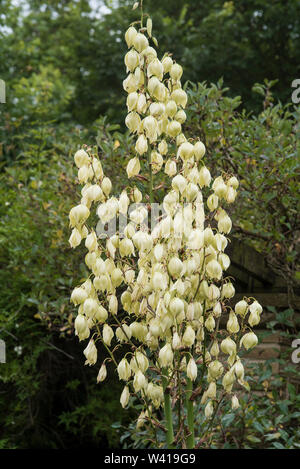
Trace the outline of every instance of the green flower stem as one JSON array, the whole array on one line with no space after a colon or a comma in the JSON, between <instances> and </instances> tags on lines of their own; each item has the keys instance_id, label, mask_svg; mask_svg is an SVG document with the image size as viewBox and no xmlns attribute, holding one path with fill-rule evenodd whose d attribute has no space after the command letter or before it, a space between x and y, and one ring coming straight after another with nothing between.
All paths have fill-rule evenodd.
<instances>
[{"instance_id":1,"label":"green flower stem","mask_svg":"<svg viewBox=\"0 0 300 469\"><path fill-rule=\"evenodd\" d=\"M172 450L173 446L174 437L173 428L172 412L171 401L171 397L169 391L168 393L167 385L168 387L167 370L163 369L162 381L164 393L164 410L166 423L167 433L167 448Z\"/></svg>"},{"instance_id":2,"label":"green flower stem","mask_svg":"<svg viewBox=\"0 0 300 469\"><path fill-rule=\"evenodd\" d=\"M192 394L193 388L193 384L190 378L187 378L186 395L186 406L188 425L189 435L187 438L187 448L190 449L194 449L195 445L194 430L194 410L193 401L189 400Z\"/></svg>"}]
</instances>

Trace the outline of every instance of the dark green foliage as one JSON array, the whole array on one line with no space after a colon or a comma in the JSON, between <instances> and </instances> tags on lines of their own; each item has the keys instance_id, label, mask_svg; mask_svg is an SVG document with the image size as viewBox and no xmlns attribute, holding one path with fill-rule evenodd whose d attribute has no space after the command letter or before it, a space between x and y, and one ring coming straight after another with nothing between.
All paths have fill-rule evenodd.
<instances>
[{"instance_id":1,"label":"dark green foliage","mask_svg":"<svg viewBox=\"0 0 300 469\"><path fill-rule=\"evenodd\" d=\"M20 22L22 8L14 6L10 0L2 0L0 7L0 28L1 56L6 58L0 64L0 77L8 82L7 109L15 108L14 85L19 84L22 78L28 79L34 74L38 74L41 67L51 68L59 71L66 87L72 86L73 93L67 111L80 123L91 123L101 114L106 114L112 122L123 123L125 94L120 85L126 74L123 61L126 46L123 36L129 22L138 20L139 10L131 11L132 0L120 0L117 7L112 8L112 2L99 0L95 3L103 15L96 15L91 9L91 3L86 0L54 0L50 2L27 0L19 3L26 6L24 20ZM300 74L300 48L299 29L300 3L296 0L269 2L265 0L213 1L195 0L149 1L145 0L145 11L152 15L154 22L154 35L158 38L161 51L170 51L183 66L185 79L196 82L205 80L215 82L223 75L225 85L230 87L232 96L241 95L248 109L259 108L259 100L250 91L255 82L262 83L265 78L278 81L275 91L277 99L285 103L291 101L291 83ZM67 119L67 113L61 113L59 119Z\"/></svg>"},{"instance_id":2,"label":"dark green foliage","mask_svg":"<svg viewBox=\"0 0 300 469\"><path fill-rule=\"evenodd\" d=\"M113 371L106 387L95 384L99 366L92 369L84 367L83 344L78 345L78 339L73 338L73 309L69 300L71 289L87 274L82 263L83 251L74 254L68 244L69 231L67 214L77 198L72 158L75 148L88 138L87 132L70 126L56 126L46 122L27 130L26 135L20 134L16 147L19 155L16 163L6 168L0 178L1 217L0 228L0 282L1 286L0 307L0 337L6 341L7 363L0 365L0 386L1 390L0 413L2 422L0 436L3 447L41 448L76 447L79 443L82 447L117 446L118 440L110 425L116 413L121 414L121 407L119 403L120 386ZM100 411L105 407L105 413Z\"/></svg>"}]
</instances>

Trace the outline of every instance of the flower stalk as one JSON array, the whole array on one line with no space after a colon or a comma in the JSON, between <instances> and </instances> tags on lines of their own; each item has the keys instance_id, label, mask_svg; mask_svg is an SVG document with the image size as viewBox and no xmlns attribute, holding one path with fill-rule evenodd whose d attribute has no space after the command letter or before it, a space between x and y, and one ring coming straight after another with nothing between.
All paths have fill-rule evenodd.
<instances>
[{"instance_id":1,"label":"flower stalk","mask_svg":"<svg viewBox=\"0 0 300 469\"><path fill-rule=\"evenodd\" d=\"M195 447L194 426L194 405L192 400L191 400L193 389L193 383L191 379L187 377L186 394L186 409L187 415L188 431L189 433L186 440L187 448L190 449L194 449Z\"/></svg>"},{"instance_id":2,"label":"flower stalk","mask_svg":"<svg viewBox=\"0 0 300 469\"><path fill-rule=\"evenodd\" d=\"M187 137L184 133L188 97L181 84L183 69L168 53L158 58L157 41L152 35L152 20L147 16L147 26L143 27L144 14L142 9L142 19L129 27L125 34L128 51L124 58L127 74L122 86L127 94L127 115L124 123L133 137L126 169L128 183L119 195L113 193L113 184L105 174L96 149L85 147L78 150L74 156L81 192L80 203L71 209L69 216L72 231L69 241L72 249L84 243L87 250L85 262L90 274L84 282L74 288L70 299L79 310L73 326L80 341L89 340L84 352L87 365L94 366L98 361L97 343L102 341L109 355L102 358L97 382L105 381L106 375L105 359L111 359L124 386L120 400L122 407L126 407L133 395L141 400L143 409L137 420L137 428L153 426L163 407L166 427L166 445L169 449L180 447L183 430L187 425L186 444L189 449L197 447L199 435L195 434L193 386L201 367L201 410L208 421L215 415L219 395L224 393L231 400L233 411L240 406L233 387L239 386L249 389L239 355L240 348L250 349L256 345L257 338L252 329L260 320L262 309L258 302L251 298L245 298L232 309L231 304L235 291L230 277L225 277L231 261L225 252L232 224L227 207L236 199L239 182L233 174L212 175L205 163L206 148L197 136ZM155 217L155 224L150 226L147 217L154 212L154 178L163 177L165 191L162 202L162 215ZM178 403L178 434L174 440L172 401ZM219 331L220 316L229 312L225 331ZM88 219L95 214L99 220L96 229L91 228ZM99 231L99 227L112 224L113 232ZM126 220L125 226L115 223L118 217ZM147 174L142 176L140 168L146 168ZM186 412L180 410L185 402Z\"/></svg>"},{"instance_id":3,"label":"flower stalk","mask_svg":"<svg viewBox=\"0 0 300 469\"><path fill-rule=\"evenodd\" d=\"M168 388L168 379L165 373L167 373L167 370L163 369L162 382L164 394L164 412L167 432L166 435L166 444L168 449L171 449L175 447L173 445L174 439L173 425L172 408L170 391Z\"/></svg>"}]
</instances>

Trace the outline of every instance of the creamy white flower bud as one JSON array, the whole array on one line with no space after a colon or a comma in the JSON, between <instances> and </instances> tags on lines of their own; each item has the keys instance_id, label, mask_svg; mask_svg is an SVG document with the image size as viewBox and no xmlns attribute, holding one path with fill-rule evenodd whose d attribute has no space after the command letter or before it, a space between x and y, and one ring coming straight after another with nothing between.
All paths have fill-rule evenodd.
<instances>
[{"instance_id":1,"label":"creamy white flower bud","mask_svg":"<svg viewBox=\"0 0 300 469\"><path fill-rule=\"evenodd\" d=\"M95 364L97 360L97 350L93 339L91 339L88 344L88 345L84 350L83 352L86 358L86 360L85 364L91 365L90 366Z\"/></svg>"},{"instance_id":2,"label":"creamy white flower bud","mask_svg":"<svg viewBox=\"0 0 300 469\"><path fill-rule=\"evenodd\" d=\"M134 27L130 26L126 32L125 34L125 38L128 48L132 47L134 39L138 33Z\"/></svg>"},{"instance_id":3,"label":"creamy white flower bud","mask_svg":"<svg viewBox=\"0 0 300 469\"><path fill-rule=\"evenodd\" d=\"M232 226L232 224L231 220L227 214L222 212L218 220L218 230L222 233L228 234L231 230Z\"/></svg>"},{"instance_id":4,"label":"creamy white flower bud","mask_svg":"<svg viewBox=\"0 0 300 469\"><path fill-rule=\"evenodd\" d=\"M100 368L97 376L97 383L102 382L106 379L107 375L107 370L105 364L103 363Z\"/></svg>"},{"instance_id":5,"label":"creamy white flower bud","mask_svg":"<svg viewBox=\"0 0 300 469\"><path fill-rule=\"evenodd\" d=\"M151 141L149 142L153 142L155 141L157 137L158 125L156 119L151 115L143 119L142 124L145 131L147 138Z\"/></svg>"},{"instance_id":6,"label":"creamy white flower bud","mask_svg":"<svg viewBox=\"0 0 300 469\"><path fill-rule=\"evenodd\" d=\"M117 314L118 308L118 301L116 296L115 295L111 295L109 299L109 311L113 314Z\"/></svg>"},{"instance_id":7,"label":"creamy white flower bud","mask_svg":"<svg viewBox=\"0 0 300 469\"><path fill-rule=\"evenodd\" d=\"M134 254L134 246L131 240L127 238L124 238L124 239L120 241L119 248L119 252L120 250L121 257L130 256Z\"/></svg>"},{"instance_id":8,"label":"creamy white flower bud","mask_svg":"<svg viewBox=\"0 0 300 469\"><path fill-rule=\"evenodd\" d=\"M120 362L117 368L118 375L120 380L122 379L123 380L128 381L131 375L131 368L126 358L123 358Z\"/></svg>"},{"instance_id":9,"label":"creamy white flower bud","mask_svg":"<svg viewBox=\"0 0 300 469\"><path fill-rule=\"evenodd\" d=\"M246 301L244 300L240 300L235 306L235 313L243 317L246 315L248 309L248 305Z\"/></svg>"},{"instance_id":10,"label":"creamy white flower bud","mask_svg":"<svg viewBox=\"0 0 300 469\"><path fill-rule=\"evenodd\" d=\"M176 316L182 312L183 310L184 312L184 305L183 301L179 298L174 297L170 302L169 307L171 313L175 316Z\"/></svg>"},{"instance_id":11,"label":"creamy white flower bud","mask_svg":"<svg viewBox=\"0 0 300 469\"><path fill-rule=\"evenodd\" d=\"M139 57L138 53L134 50L130 50L125 56L124 61L127 68L127 71L133 72L135 69L139 64Z\"/></svg>"},{"instance_id":12,"label":"creamy white flower bud","mask_svg":"<svg viewBox=\"0 0 300 469\"><path fill-rule=\"evenodd\" d=\"M187 185L187 180L180 174L179 174L173 178L172 181L172 187L177 191L182 193L185 189Z\"/></svg>"},{"instance_id":13,"label":"creamy white flower bud","mask_svg":"<svg viewBox=\"0 0 300 469\"><path fill-rule=\"evenodd\" d=\"M103 338L103 340L105 344L109 346L111 345L111 341L114 335L114 333L112 329L109 325L105 324L104 323L103 330L103 334L102 332Z\"/></svg>"},{"instance_id":14,"label":"creamy white flower bud","mask_svg":"<svg viewBox=\"0 0 300 469\"><path fill-rule=\"evenodd\" d=\"M227 323L227 329L229 333L237 333L240 329L237 317L235 313L231 311L229 315L229 319Z\"/></svg>"},{"instance_id":15,"label":"creamy white flower bud","mask_svg":"<svg viewBox=\"0 0 300 469\"><path fill-rule=\"evenodd\" d=\"M255 300L250 306L249 309L250 313L257 313L259 315L262 313L263 309L261 305Z\"/></svg>"},{"instance_id":16,"label":"creamy white flower bud","mask_svg":"<svg viewBox=\"0 0 300 469\"><path fill-rule=\"evenodd\" d=\"M164 290L167 288L167 284L165 280L165 276L161 273L159 272L155 272L152 277L152 284L153 288L155 291Z\"/></svg>"},{"instance_id":17,"label":"creamy white flower bud","mask_svg":"<svg viewBox=\"0 0 300 469\"><path fill-rule=\"evenodd\" d=\"M175 89L171 94L171 99L175 101L176 104L181 106L184 108L186 107L187 101L187 95L185 91L181 89Z\"/></svg>"},{"instance_id":18,"label":"creamy white flower bud","mask_svg":"<svg viewBox=\"0 0 300 469\"><path fill-rule=\"evenodd\" d=\"M209 386L206 392L207 397L211 399L215 399L216 397L216 393L217 389L216 388L216 384L215 382L211 382L209 385Z\"/></svg>"},{"instance_id":19,"label":"creamy white flower bud","mask_svg":"<svg viewBox=\"0 0 300 469\"><path fill-rule=\"evenodd\" d=\"M158 262L163 258L164 254L164 246L162 244L158 244L154 247L154 251L153 251L155 258Z\"/></svg>"},{"instance_id":20,"label":"creamy white flower bud","mask_svg":"<svg viewBox=\"0 0 300 469\"><path fill-rule=\"evenodd\" d=\"M140 155L142 155L147 152L148 148L148 144L147 139L142 133L138 138L136 142L135 148L137 152ZM131 159L130 161L132 161Z\"/></svg>"},{"instance_id":21,"label":"creamy white flower bud","mask_svg":"<svg viewBox=\"0 0 300 469\"><path fill-rule=\"evenodd\" d=\"M128 386L125 386L121 394L120 398L120 402L123 408L125 408L129 402L130 394Z\"/></svg>"},{"instance_id":22,"label":"creamy white flower bud","mask_svg":"<svg viewBox=\"0 0 300 469\"><path fill-rule=\"evenodd\" d=\"M190 359L187 366L187 374L188 378L190 378L194 382L197 377L197 366L193 358L190 358Z\"/></svg>"},{"instance_id":23,"label":"creamy white flower bud","mask_svg":"<svg viewBox=\"0 0 300 469\"><path fill-rule=\"evenodd\" d=\"M131 93L137 91L138 87L138 82L134 74L130 73L127 77L123 82L123 88L127 93Z\"/></svg>"},{"instance_id":24,"label":"creamy white flower bud","mask_svg":"<svg viewBox=\"0 0 300 469\"><path fill-rule=\"evenodd\" d=\"M163 69L164 69L164 73L168 73L170 71L173 64L173 61L171 57L169 56L165 57L162 61Z\"/></svg>"},{"instance_id":25,"label":"creamy white flower bud","mask_svg":"<svg viewBox=\"0 0 300 469\"><path fill-rule=\"evenodd\" d=\"M227 187L222 177L220 176L215 179L213 185L212 183L212 188L217 196L221 199L221 198L225 198L227 193Z\"/></svg>"},{"instance_id":26,"label":"creamy white flower bud","mask_svg":"<svg viewBox=\"0 0 300 469\"><path fill-rule=\"evenodd\" d=\"M167 126L167 133L169 136L174 138L181 133L181 124L178 122L174 120L173 120L169 122Z\"/></svg>"},{"instance_id":27,"label":"creamy white flower bud","mask_svg":"<svg viewBox=\"0 0 300 469\"><path fill-rule=\"evenodd\" d=\"M189 325L187 326L182 338L182 345L188 347L190 347L194 344L195 340L195 332L191 326Z\"/></svg>"},{"instance_id":28,"label":"creamy white flower bud","mask_svg":"<svg viewBox=\"0 0 300 469\"><path fill-rule=\"evenodd\" d=\"M204 166L203 165L199 172L199 184L201 188L205 186L209 187L211 180L211 176L209 170Z\"/></svg>"},{"instance_id":29,"label":"creamy white flower bud","mask_svg":"<svg viewBox=\"0 0 300 469\"><path fill-rule=\"evenodd\" d=\"M235 354L236 352L236 345L234 341L229 337L228 337L222 341L221 344L221 348L222 352L227 354L230 355Z\"/></svg>"},{"instance_id":30,"label":"creamy white flower bud","mask_svg":"<svg viewBox=\"0 0 300 469\"><path fill-rule=\"evenodd\" d=\"M128 111L133 111L136 109L138 101L138 97L139 97L138 93L134 91L134 92L129 93L128 97L127 98L126 104L127 104ZM136 127L137 126L133 127L136 128Z\"/></svg>"},{"instance_id":31,"label":"creamy white flower bud","mask_svg":"<svg viewBox=\"0 0 300 469\"><path fill-rule=\"evenodd\" d=\"M90 251L94 251L96 250L98 246L96 233L95 232L91 232L86 238L85 243L85 247Z\"/></svg>"},{"instance_id":32,"label":"creamy white flower bud","mask_svg":"<svg viewBox=\"0 0 300 469\"><path fill-rule=\"evenodd\" d=\"M259 324L260 320L260 315L256 311L254 312L250 312L250 314L248 320L249 325L252 327Z\"/></svg>"},{"instance_id":33,"label":"creamy white flower bud","mask_svg":"<svg viewBox=\"0 0 300 469\"><path fill-rule=\"evenodd\" d=\"M142 194L140 190L136 187L134 187L133 196L134 202L136 203L140 203L142 200Z\"/></svg>"},{"instance_id":34,"label":"creamy white flower bud","mask_svg":"<svg viewBox=\"0 0 300 469\"><path fill-rule=\"evenodd\" d=\"M194 153L196 160L197 161L198 161L203 158L204 155L206 151L205 145L200 141L199 141L195 143L194 148Z\"/></svg>"},{"instance_id":35,"label":"creamy white flower bud","mask_svg":"<svg viewBox=\"0 0 300 469\"><path fill-rule=\"evenodd\" d=\"M129 326L132 332L132 336L139 340L140 342L144 342L145 338L147 334L148 329L146 328L148 327L141 323L139 323L134 321L134 322L129 325L131 326Z\"/></svg>"},{"instance_id":36,"label":"creamy white flower bud","mask_svg":"<svg viewBox=\"0 0 300 469\"><path fill-rule=\"evenodd\" d=\"M148 359L144 353L140 351L136 351L131 360L130 363L131 368L134 373L136 373L140 370L143 374L146 372L149 366L149 363Z\"/></svg>"},{"instance_id":37,"label":"creamy white flower bud","mask_svg":"<svg viewBox=\"0 0 300 469\"><path fill-rule=\"evenodd\" d=\"M78 172L78 179L80 183L87 183L88 180L93 178L93 171L91 167L85 165L81 167Z\"/></svg>"},{"instance_id":38,"label":"creamy white flower bud","mask_svg":"<svg viewBox=\"0 0 300 469\"><path fill-rule=\"evenodd\" d=\"M133 44L135 48L138 52L141 52L149 46L149 44L148 40L145 35L141 33L137 33L134 37L133 40Z\"/></svg>"},{"instance_id":39,"label":"creamy white flower bud","mask_svg":"<svg viewBox=\"0 0 300 469\"><path fill-rule=\"evenodd\" d=\"M71 247L71 248L75 248L80 245L82 238L80 233L78 229L76 228L75 227L72 231L71 235L69 239L69 243Z\"/></svg>"},{"instance_id":40,"label":"creamy white flower bud","mask_svg":"<svg viewBox=\"0 0 300 469\"><path fill-rule=\"evenodd\" d=\"M162 166L164 161L162 156L157 152L156 151L152 151L151 154L151 162L153 174L155 174L160 170Z\"/></svg>"},{"instance_id":41,"label":"creamy white flower bud","mask_svg":"<svg viewBox=\"0 0 300 469\"><path fill-rule=\"evenodd\" d=\"M126 171L127 171L128 178L130 178L134 177L139 174L140 170L140 162L138 157L131 158L127 165Z\"/></svg>"},{"instance_id":42,"label":"creamy white flower bud","mask_svg":"<svg viewBox=\"0 0 300 469\"><path fill-rule=\"evenodd\" d=\"M116 336L120 343L125 343L129 341L131 338L131 334L132 336L131 330L127 324L122 324L122 327L118 327L116 330Z\"/></svg>"},{"instance_id":43,"label":"creamy white flower bud","mask_svg":"<svg viewBox=\"0 0 300 469\"><path fill-rule=\"evenodd\" d=\"M234 189L230 186L228 187L227 185L227 189L226 193L225 198L228 204L229 203L233 203L235 201L237 194L236 190Z\"/></svg>"},{"instance_id":44,"label":"creamy white flower bud","mask_svg":"<svg viewBox=\"0 0 300 469\"><path fill-rule=\"evenodd\" d=\"M209 301L213 302L220 298L220 290L216 285L212 284L209 287L208 293L208 297Z\"/></svg>"},{"instance_id":45,"label":"creamy white flower bud","mask_svg":"<svg viewBox=\"0 0 300 469\"><path fill-rule=\"evenodd\" d=\"M215 328L215 322L214 318L212 314L210 314L206 320L204 324L206 328L209 332L212 332Z\"/></svg>"},{"instance_id":46,"label":"creamy white flower bud","mask_svg":"<svg viewBox=\"0 0 300 469\"><path fill-rule=\"evenodd\" d=\"M123 276L122 272L119 268L115 268L111 274L111 278L112 284L115 288L116 287L120 286L124 279Z\"/></svg>"},{"instance_id":47,"label":"creamy white flower bud","mask_svg":"<svg viewBox=\"0 0 300 469\"><path fill-rule=\"evenodd\" d=\"M83 339L82 335L85 335L87 331L86 331L88 328L87 320L86 319L82 314L78 314L75 320L74 324L76 332L80 340L84 340ZM89 329L88 331L88 337L89 335Z\"/></svg>"},{"instance_id":48,"label":"creamy white flower bud","mask_svg":"<svg viewBox=\"0 0 300 469\"><path fill-rule=\"evenodd\" d=\"M128 284L130 284L134 282L135 276L135 271L131 269L125 272L125 282Z\"/></svg>"},{"instance_id":49,"label":"creamy white flower bud","mask_svg":"<svg viewBox=\"0 0 300 469\"><path fill-rule=\"evenodd\" d=\"M181 346L181 340L179 335L176 331L173 335L172 342L172 348L175 350L179 349Z\"/></svg>"},{"instance_id":50,"label":"creamy white flower bud","mask_svg":"<svg viewBox=\"0 0 300 469\"><path fill-rule=\"evenodd\" d=\"M162 367L169 367L173 362L173 354L171 346L168 342L164 347L162 347L159 353L159 361Z\"/></svg>"},{"instance_id":51,"label":"creamy white flower bud","mask_svg":"<svg viewBox=\"0 0 300 469\"><path fill-rule=\"evenodd\" d=\"M128 129L133 133L137 132L141 124L141 120L139 115L137 114L139 113L132 111L134 112L131 112L126 116L125 123ZM137 108L138 111L139 101L143 95L140 95L138 99Z\"/></svg>"},{"instance_id":52,"label":"creamy white flower bud","mask_svg":"<svg viewBox=\"0 0 300 469\"><path fill-rule=\"evenodd\" d=\"M235 176L232 177L228 180L227 184L231 186L235 189L237 189L239 185L239 182Z\"/></svg>"},{"instance_id":53,"label":"creamy white flower bud","mask_svg":"<svg viewBox=\"0 0 300 469\"><path fill-rule=\"evenodd\" d=\"M184 161L191 158L193 155L194 150L194 146L190 143L188 142L184 142L186 143L181 144L178 150L178 156Z\"/></svg>"},{"instance_id":54,"label":"creamy white flower bud","mask_svg":"<svg viewBox=\"0 0 300 469\"><path fill-rule=\"evenodd\" d=\"M139 416L137 420L136 429L138 430L140 429L145 425L146 421L146 413L143 411L142 411Z\"/></svg>"},{"instance_id":55,"label":"creamy white flower bud","mask_svg":"<svg viewBox=\"0 0 300 469\"><path fill-rule=\"evenodd\" d=\"M208 420L212 418L214 411L213 401L212 403L211 399L207 404L204 411L205 415L205 418Z\"/></svg>"},{"instance_id":56,"label":"creamy white flower bud","mask_svg":"<svg viewBox=\"0 0 300 469\"><path fill-rule=\"evenodd\" d=\"M88 294L84 288L78 287L74 289L71 295L71 300L74 304L75 305L81 304L87 299L88 295Z\"/></svg>"},{"instance_id":57,"label":"creamy white flower bud","mask_svg":"<svg viewBox=\"0 0 300 469\"><path fill-rule=\"evenodd\" d=\"M237 409L238 407L239 409L239 401L236 395L233 396L231 401L232 405L231 405L233 410Z\"/></svg>"},{"instance_id":58,"label":"creamy white flower bud","mask_svg":"<svg viewBox=\"0 0 300 469\"><path fill-rule=\"evenodd\" d=\"M82 149L81 149L77 151L74 156L74 160L77 167L80 168L89 164L90 160L90 158L87 152Z\"/></svg>"},{"instance_id":59,"label":"creamy white flower bud","mask_svg":"<svg viewBox=\"0 0 300 469\"><path fill-rule=\"evenodd\" d=\"M216 339L213 343L213 344L210 350L211 355L215 357L218 357L219 353L219 348L217 340Z\"/></svg>"},{"instance_id":60,"label":"creamy white flower bud","mask_svg":"<svg viewBox=\"0 0 300 469\"><path fill-rule=\"evenodd\" d=\"M226 392L231 392L232 387L235 380L234 370L230 370L229 371L225 373L224 378L223 376L222 384Z\"/></svg>"},{"instance_id":61,"label":"creamy white flower bud","mask_svg":"<svg viewBox=\"0 0 300 469\"><path fill-rule=\"evenodd\" d=\"M165 165L165 173L170 177L174 176L175 175L177 171L176 162L173 160L168 159Z\"/></svg>"},{"instance_id":62,"label":"creamy white flower bud","mask_svg":"<svg viewBox=\"0 0 300 469\"><path fill-rule=\"evenodd\" d=\"M257 345L258 341L258 339L256 335L252 332L248 332L250 333L246 333L242 338L240 342L240 346L244 346L246 350L252 348Z\"/></svg>"},{"instance_id":63,"label":"creamy white flower bud","mask_svg":"<svg viewBox=\"0 0 300 469\"><path fill-rule=\"evenodd\" d=\"M218 260L223 270L227 270L229 268L230 264L230 257L223 253L222 252L219 256ZM229 287L226 287L228 292L230 291L232 292L233 290L233 294L230 294L232 295L227 297L229 298L234 295L233 287L231 283L228 283Z\"/></svg>"},{"instance_id":64,"label":"creamy white flower bud","mask_svg":"<svg viewBox=\"0 0 300 469\"><path fill-rule=\"evenodd\" d=\"M178 64L176 63L172 65L169 73L170 73L171 78L176 81L180 80L181 76L182 76L183 70L181 66Z\"/></svg>"},{"instance_id":65,"label":"creamy white flower bud","mask_svg":"<svg viewBox=\"0 0 300 469\"><path fill-rule=\"evenodd\" d=\"M147 103L146 96L143 94L139 94L136 106L137 111L139 114L143 114L146 113L147 109ZM133 131L137 131L140 126L140 121L133 123L132 126L135 130Z\"/></svg>"},{"instance_id":66,"label":"creamy white flower bud","mask_svg":"<svg viewBox=\"0 0 300 469\"><path fill-rule=\"evenodd\" d=\"M209 374L213 379L217 379L220 378L223 373L224 368L221 362L217 360L213 361L208 365Z\"/></svg>"},{"instance_id":67,"label":"creamy white flower bud","mask_svg":"<svg viewBox=\"0 0 300 469\"><path fill-rule=\"evenodd\" d=\"M213 279L220 280L222 276L222 269L219 263L215 260L211 260L206 266L206 272L211 279Z\"/></svg>"},{"instance_id":68,"label":"creamy white flower bud","mask_svg":"<svg viewBox=\"0 0 300 469\"><path fill-rule=\"evenodd\" d=\"M219 199L217 195L213 194L212 194L208 197L207 201L207 205L210 211L213 211L217 209L218 205L218 203Z\"/></svg>"},{"instance_id":69,"label":"creamy white flower bud","mask_svg":"<svg viewBox=\"0 0 300 469\"><path fill-rule=\"evenodd\" d=\"M168 264L168 269L171 275L175 278L179 278L183 270L183 264L181 260L177 257L176 258L175 256L171 258Z\"/></svg>"},{"instance_id":70,"label":"creamy white flower bud","mask_svg":"<svg viewBox=\"0 0 300 469\"><path fill-rule=\"evenodd\" d=\"M98 184L94 184L87 188L87 189L84 194L85 197L90 201L97 201L103 199L104 201L103 193L101 188Z\"/></svg>"},{"instance_id":71,"label":"creamy white flower bud","mask_svg":"<svg viewBox=\"0 0 300 469\"><path fill-rule=\"evenodd\" d=\"M186 121L187 117L187 116L184 110L180 109L175 115L174 117L175 119L176 120L182 124Z\"/></svg>"},{"instance_id":72,"label":"creamy white flower bud","mask_svg":"<svg viewBox=\"0 0 300 469\"><path fill-rule=\"evenodd\" d=\"M177 111L177 105L175 101L171 100L167 102L165 110L168 117L172 118L176 115Z\"/></svg>"},{"instance_id":73,"label":"creamy white flower bud","mask_svg":"<svg viewBox=\"0 0 300 469\"><path fill-rule=\"evenodd\" d=\"M235 294L235 290L232 284L233 283L227 282L229 283L225 283L222 288L222 298L232 298Z\"/></svg>"},{"instance_id":74,"label":"creamy white flower bud","mask_svg":"<svg viewBox=\"0 0 300 469\"><path fill-rule=\"evenodd\" d=\"M80 204L72 208L69 214L70 223L71 227L75 227L77 225L82 225L86 220L89 217L90 213L89 209L84 205Z\"/></svg>"},{"instance_id":75,"label":"creamy white flower bud","mask_svg":"<svg viewBox=\"0 0 300 469\"><path fill-rule=\"evenodd\" d=\"M105 177L102 182L101 184L101 188L104 194L107 196L110 194L112 188L112 184L109 178L107 177Z\"/></svg>"},{"instance_id":76,"label":"creamy white flower bud","mask_svg":"<svg viewBox=\"0 0 300 469\"><path fill-rule=\"evenodd\" d=\"M234 369L236 376L239 380L243 380L244 376L244 368L243 364L242 364L240 359L238 359L235 364L234 367Z\"/></svg>"},{"instance_id":77,"label":"creamy white flower bud","mask_svg":"<svg viewBox=\"0 0 300 469\"><path fill-rule=\"evenodd\" d=\"M154 58L150 63L148 66L147 70L147 74L149 78L150 77L153 75L157 77L158 77L159 80L162 80L164 71L162 63L156 58Z\"/></svg>"},{"instance_id":78,"label":"creamy white flower bud","mask_svg":"<svg viewBox=\"0 0 300 469\"><path fill-rule=\"evenodd\" d=\"M138 370L136 374L134 376L133 385L136 392L138 392L146 387L148 383L147 384L147 380L143 373L139 370Z\"/></svg>"},{"instance_id":79,"label":"creamy white flower bud","mask_svg":"<svg viewBox=\"0 0 300 469\"><path fill-rule=\"evenodd\" d=\"M121 302L124 308L131 305L132 301L132 297L131 293L127 290L123 292L121 296Z\"/></svg>"},{"instance_id":80,"label":"creamy white flower bud","mask_svg":"<svg viewBox=\"0 0 300 469\"><path fill-rule=\"evenodd\" d=\"M99 307L99 303L94 299L92 298L88 298L84 301L83 306L83 311L85 315L89 318L94 317L97 312Z\"/></svg>"},{"instance_id":81,"label":"creamy white flower bud","mask_svg":"<svg viewBox=\"0 0 300 469\"><path fill-rule=\"evenodd\" d=\"M220 302L218 302L214 305L213 310L213 314L215 318L219 318L221 316L222 312L222 307Z\"/></svg>"}]
</instances>

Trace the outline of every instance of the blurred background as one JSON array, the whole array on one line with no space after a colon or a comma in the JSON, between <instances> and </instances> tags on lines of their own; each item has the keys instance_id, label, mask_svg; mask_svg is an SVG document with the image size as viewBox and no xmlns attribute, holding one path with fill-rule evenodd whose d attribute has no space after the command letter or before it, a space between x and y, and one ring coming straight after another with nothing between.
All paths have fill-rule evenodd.
<instances>
[{"instance_id":1,"label":"blurred background","mask_svg":"<svg viewBox=\"0 0 300 469\"><path fill-rule=\"evenodd\" d=\"M106 382L96 385L97 369L84 367L83 345L74 337L73 322L76 312L69 301L70 292L86 275L83 249L71 250L69 246L68 211L79 201L72 155L82 144L97 145L106 174L112 179L116 190L123 186L132 143L124 125L126 94L121 86L126 74L123 60L126 49L124 34L129 24L139 18L138 10L132 11L133 1L69 0L0 0L0 78L6 83L6 103L0 103L0 338L6 342L6 363L0 363L0 448L136 448L148 446L149 429L136 430L135 421L139 412L139 404L131 401L129 410L123 411L119 403L120 383L112 369ZM300 446L298 425L300 365L291 343L299 334L300 289L299 246L300 233L299 222L300 112L298 103L292 100L292 82L300 76L300 4L298 0L242 0L225 2L221 0L144 0L145 11L153 18L153 33L159 41L160 59L167 50L183 67L190 106L186 134L199 136L207 145L207 163L214 174L231 170L241 181L239 197L231 212L234 225L230 254L232 258L231 274L236 277L237 296L253 293L265 308L260 331L261 345L256 354L248 357L252 393L241 397L239 411L221 416L213 432L205 426L199 410L199 423L212 447L229 448L296 448ZM157 192L157 202L164 195Z\"/></svg>"}]
</instances>

